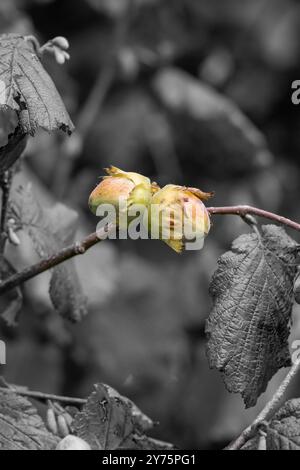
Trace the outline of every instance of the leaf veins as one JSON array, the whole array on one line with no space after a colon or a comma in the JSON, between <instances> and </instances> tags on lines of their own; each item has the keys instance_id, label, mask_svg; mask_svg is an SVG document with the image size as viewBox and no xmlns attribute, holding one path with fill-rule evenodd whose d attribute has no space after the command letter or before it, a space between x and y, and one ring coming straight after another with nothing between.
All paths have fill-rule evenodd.
<instances>
[{"instance_id":1,"label":"leaf veins","mask_svg":"<svg viewBox=\"0 0 300 470\"><path fill-rule=\"evenodd\" d=\"M67 112L60 96L52 80L42 65L37 54L33 43L29 38L16 34L4 34L0 36L0 105L9 107L17 112L21 129L21 133L33 135L36 131L40 127L50 132L59 129L61 129L69 133L73 132L74 127Z\"/></svg>"},{"instance_id":2,"label":"leaf veins","mask_svg":"<svg viewBox=\"0 0 300 470\"><path fill-rule=\"evenodd\" d=\"M221 371L227 388L230 392L241 393L244 399L246 407L254 406L259 395L265 391L268 382L279 369L290 365L290 356L288 348L289 324L293 301L292 294L293 282L296 272L298 245L286 233L282 228L273 225L263 226L261 237L254 233L241 236L233 242L232 250L224 254L218 261L218 268L213 277L210 290L213 301L213 306L206 329L209 338L208 345L208 355L210 366Z\"/></svg>"}]
</instances>

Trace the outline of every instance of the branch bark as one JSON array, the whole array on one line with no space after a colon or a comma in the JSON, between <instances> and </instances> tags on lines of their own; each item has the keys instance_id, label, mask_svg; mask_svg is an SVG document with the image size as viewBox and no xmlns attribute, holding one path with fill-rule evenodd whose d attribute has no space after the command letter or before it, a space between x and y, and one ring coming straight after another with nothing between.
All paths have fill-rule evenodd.
<instances>
[{"instance_id":1,"label":"branch bark","mask_svg":"<svg viewBox=\"0 0 300 470\"><path fill-rule=\"evenodd\" d=\"M0 282L0 295L20 285L39 274L48 270L69 259L81 254L84 254L87 250L107 237L108 233L115 227L111 224L101 231L92 233L86 237L81 242L77 242L70 246L63 249L59 252L48 257L33 265L28 267L23 270ZM241 217L245 217L248 214L260 216L291 228L300 232L300 224L296 222L281 216L255 207L244 205L240 205L236 206L214 207L207 208L210 215L236 215Z\"/></svg>"},{"instance_id":2,"label":"branch bark","mask_svg":"<svg viewBox=\"0 0 300 470\"><path fill-rule=\"evenodd\" d=\"M4 280L0 284L0 295L14 288L40 274L78 255L82 255L89 249L101 241L107 238L108 233L115 227L112 223L100 231L92 233L86 237L80 242L76 242L68 247L64 248L59 252L51 256L44 259L37 263L32 265Z\"/></svg>"},{"instance_id":3,"label":"branch bark","mask_svg":"<svg viewBox=\"0 0 300 470\"><path fill-rule=\"evenodd\" d=\"M270 212L266 211L262 209L246 205L239 205L235 206L215 207L208 207L207 209L211 215L237 215L242 217L249 214L254 215L268 219L278 223L289 227L297 231L300 231L300 224L294 221L277 214Z\"/></svg>"}]
</instances>

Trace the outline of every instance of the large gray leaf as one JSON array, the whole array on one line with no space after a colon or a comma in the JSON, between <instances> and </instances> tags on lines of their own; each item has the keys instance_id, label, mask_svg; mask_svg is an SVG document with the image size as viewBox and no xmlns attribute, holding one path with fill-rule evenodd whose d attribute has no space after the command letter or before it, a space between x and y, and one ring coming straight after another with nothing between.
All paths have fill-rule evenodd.
<instances>
[{"instance_id":1,"label":"large gray leaf","mask_svg":"<svg viewBox=\"0 0 300 470\"><path fill-rule=\"evenodd\" d=\"M208 345L208 354L210 366L219 369L224 375L225 384L229 391L241 393L247 407L255 405L258 397L266 388L268 382L278 369L290 365L290 357L288 347L289 325L292 306L292 297L293 281L296 271L297 252L298 245L286 233L283 229L273 225L262 226L262 233L260 238L255 233L244 235L235 240L230 251L221 256L218 262L218 268L212 279L210 290L213 301L213 308L207 323Z\"/></svg>"},{"instance_id":2,"label":"large gray leaf","mask_svg":"<svg viewBox=\"0 0 300 470\"><path fill-rule=\"evenodd\" d=\"M293 399L286 402L280 410L275 415L269 424L264 427L264 431L266 432L266 450L300 450L300 399ZM257 435L251 439L243 446L242 450L257 450L258 446L259 436Z\"/></svg>"},{"instance_id":3,"label":"large gray leaf","mask_svg":"<svg viewBox=\"0 0 300 470\"><path fill-rule=\"evenodd\" d=\"M57 204L51 208L42 208L33 196L29 186L26 188L21 187L13 194L11 205L14 216L19 222L23 228L27 230L33 242L35 248L38 254L42 258L49 257L73 242L77 219L77 213L62 204ZM52 302L59 313L64 317L74 321L79 321L87 312L87 300L83 293L77 273L74 266L73 260L69 260L53 268L49 291Z\"/></svg>"},{"instance_id":4,"label":"large gray leaf","mask_svg":"<svg viewBox=\"0 0 300 470\"><path fill-rule=\"evenodd\" d=\"M5 34L0 36L0 105L7 105L18 113L22 133L33 135L39 127L49 131L61 129L69 133L73 131L74 127L62 101L50 77L43 67L38 57L33 43L29 38L15 34Z\"/></svg>"},{"instance_id":5,"label":"large gray leaf","mask_svg":"<svg viewBox=\"0 0 300 470\"><path fill-rule=\"evenodd\" d=\"M60 440L47 430L36 410L28 400L12 392L8 392L0 391L0 449L5 450L46 450L53 449Z\"/></svg>"}]
</instances>

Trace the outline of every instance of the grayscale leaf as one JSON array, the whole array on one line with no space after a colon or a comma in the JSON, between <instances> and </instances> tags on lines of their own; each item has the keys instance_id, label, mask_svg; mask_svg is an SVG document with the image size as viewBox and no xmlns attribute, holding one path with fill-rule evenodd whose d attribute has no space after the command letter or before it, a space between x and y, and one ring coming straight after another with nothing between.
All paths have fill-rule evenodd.
<instances>
[{"instance_id":1,"label":"grayscale leaf","mask_svg":"<svg viewBox=\"0 0 300 470\"><path fill-rule=\"evenodd\" d=\"M102 384L97 384L82 411L75 416L73 423L73 430L76 435L88 442L93 450L139 449L162 449L173 448L170 444L159 442L151 439L144 435L143 429L149 429L149 419L129 400L121 395L109 386Z\"/></svg>"},{"instance_id":2,"label":"grayscale leaf","mask_svg":"<svg viewBox=\"0 0 300 470\"><path fill-rule=\"evenodd\" d=\"M22 133L34 135L38 128L42 128L50 132L60 129L70 133L73 131L74 127L66 110L62 100L52 80L42 65L35 49L34 43L28 37L15 34L4 34L0 36L0 105L9 107L17 112Z\"/></svg>"},{"instance_id":3,"label":"grayscale leaf","mask_svg":"<svg viewBox=\"0 0 300 470\"><path fill-rule=\"evenodd\" d=\"M13 392L8 392L0 391L0 449L9 450L51 450L57 445L59 438L50 433L45 426L37 411L27 399L18 395Z\"/></svg>"},{"instance_id":4,"label":"grayscale leaf","mask_svg":"<svg viewBox=\"0 0 300 470\"><path fill-rule=\"evenodd\" d=\"M288 347L289 325L293 300L292 291L296 268L298 245L282 228L272 225L262 227L261 237L254 233L241 236L233 242L232 249L221 257L218 262L218 268L213 277L210 290L213 301L213 307L207 323L208 345L208 355L210 366L221 371L227 388L230 392L241 393L244 399L246 407L254 406L259 395L264 392L271 377L281 368L290 365L290 356Z\"/></svg>"}]
</instances>

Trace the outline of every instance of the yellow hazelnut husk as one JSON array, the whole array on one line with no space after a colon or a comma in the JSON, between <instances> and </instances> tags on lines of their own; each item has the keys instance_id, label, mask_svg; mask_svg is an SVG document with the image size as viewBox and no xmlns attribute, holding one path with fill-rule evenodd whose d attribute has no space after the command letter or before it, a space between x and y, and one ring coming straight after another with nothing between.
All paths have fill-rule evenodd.
<instances>
[{"instance_id":1,"label":"yellow hazelnut husk","mask_svg":"<svg viewBox=\"0 0 300 470\"><path fill-rule=\"evenodd\" d=\"M162 188L155 191L151 199L150 209L144 218L144 224L147 226L152 238L159 238L169 245L172 249L179 253L187 249L202 249L205 238L209 232L211 224L209 214L203 202L213 196L213 193L206 193L196 188L192 188L188 187L169 184Z\"/></svg>"},{"instance_id":2,"label":"yellow hazelnut husk","mask_svg":"<svg viewBox=\"0 0 300 470\"><path fill-rule=\"evenodd\" d=\"M97 214L97 210L100 205L106 204L110 204L114 206L119 217L120 210L127 211L134 204L138 205L146 209L150 202L152 191L151 183L150 179L140 174L132 172L126 172L115 167L111 166L105 170L108 176L104 176L102 180L92 192L89 198L89 209L95 214Z\"/></svg>"}]
</instances>

